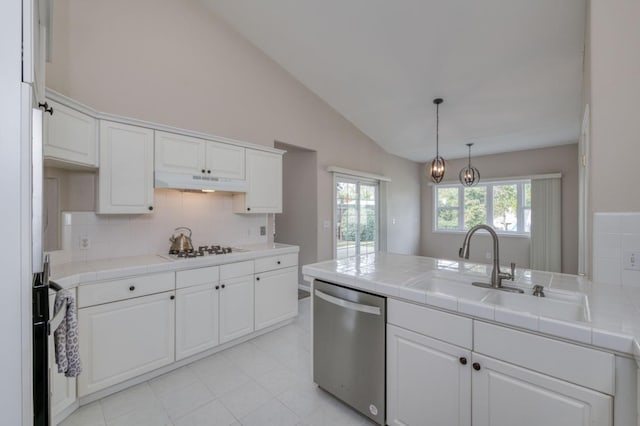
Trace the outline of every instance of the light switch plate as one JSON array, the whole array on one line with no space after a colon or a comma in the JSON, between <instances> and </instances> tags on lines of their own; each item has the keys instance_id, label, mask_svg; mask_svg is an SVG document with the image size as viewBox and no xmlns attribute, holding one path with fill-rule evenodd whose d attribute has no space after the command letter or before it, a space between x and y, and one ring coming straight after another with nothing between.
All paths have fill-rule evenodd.
<instances>
[{"instance_id":1,"label":"light switch plate","mask_svg":"<svg viewBox=\"0 0 640 426\"><path fill-rule=\"evenodd\" d=\"M626 270L635 270L640 271L640 250L625 250L623 254L623 268Z\"/></svg>"}]
</instances>

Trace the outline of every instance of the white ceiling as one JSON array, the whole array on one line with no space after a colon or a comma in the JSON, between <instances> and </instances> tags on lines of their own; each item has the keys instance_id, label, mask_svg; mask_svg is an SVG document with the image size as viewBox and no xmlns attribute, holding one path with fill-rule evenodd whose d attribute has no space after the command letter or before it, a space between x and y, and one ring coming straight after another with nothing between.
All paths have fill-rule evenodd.
<instances>
[{"instance_id":1,"label":"white ceiling","mask_svg":"<svg viewBox=\"0 0 640 426\"><path fill-rule=\"evenodd\" d=\"M203 0L219 16L387 151L415 161L428 161L435 155L435 97L444 97L444 103L440 107L440 153L446 158L466 157L466 143L474 142L473 156L577 142L580 127L585 14L585 0L237 0Z\"/></svg>"}]
</instances>

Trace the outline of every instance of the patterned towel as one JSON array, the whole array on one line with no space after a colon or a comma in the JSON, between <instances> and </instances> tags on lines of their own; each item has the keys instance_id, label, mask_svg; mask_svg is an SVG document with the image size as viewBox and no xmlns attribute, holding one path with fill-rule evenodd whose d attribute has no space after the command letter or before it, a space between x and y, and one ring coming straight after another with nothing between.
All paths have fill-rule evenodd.
<instances>
[{"instance_id":1,"label":"patterned towel","mask_svg":"<svg viewBox=\"0 0 640 426\"><path fill-rule=\"evenodd\" d=\"M54 305L54 315L66 306L66 314L58 328L54 331L55 353L55 358L58 368L58 373L64 373L66 377L76 377L81 373L82 369L80 361L78 341L78 330L76 302L73 294L67 290L60 290L57 293Z\"/></svg>"}]
</instances>

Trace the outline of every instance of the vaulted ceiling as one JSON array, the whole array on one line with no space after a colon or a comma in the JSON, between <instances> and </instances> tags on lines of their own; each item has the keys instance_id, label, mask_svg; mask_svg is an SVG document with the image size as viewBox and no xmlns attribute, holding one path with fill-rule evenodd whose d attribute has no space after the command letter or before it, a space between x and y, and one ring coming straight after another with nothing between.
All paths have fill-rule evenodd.
<instances>
[{"instance_id":1,"label":"vaulted ceiling","mask_svg":"<svg viewBox=\"0 0 640 426\"><path fill-rule=\"evenodd\" d=\"M220 17L387 151L415 161L428 161L435 155L435 97L444 97L440 110L440 153L446 158L465 157L467 150L465 143L474 142L473 156L572 143L577 141L580 127L586 0L202 0Z\"/></svg>"}]
</instances>

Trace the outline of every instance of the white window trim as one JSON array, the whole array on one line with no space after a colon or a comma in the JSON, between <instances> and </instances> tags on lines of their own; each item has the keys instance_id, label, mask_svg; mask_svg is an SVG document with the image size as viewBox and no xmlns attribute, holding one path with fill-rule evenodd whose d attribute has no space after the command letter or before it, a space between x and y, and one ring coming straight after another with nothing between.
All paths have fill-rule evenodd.
<instances>
[{"instance_id":1,"label":"white window trim","mask_svg":"<svg viewBox=\"0 0 640 426\"><path fill-rule=\"evenodd\" d=\"M459 222L464 216L464 205L462 196L464 187L459 182L451 181L437 184L431 183L434 187L432 194L432 233L437 234L452 234L461 235L465 234L469 231L465 229L437 229L438 208L437 188L458 188L458 214ZM483 181L478 185L487 186L486 199L486 212L487 218L493 219L493 185L523 184L523 181L538 179L557 178L562 174L556 173L554 174L537 175L520 177L499 178ZM499 230L494 228L496 233L503 237L513 237L530 239L530 232L516 232ZM524 223L524 200L519 200L523 207L519 208L517 212L517 217L518 223ZM524 191L517 191L523 198L524 196ZM488 219L486 223L493 227Z\"/></svg>"}]
</instances>

